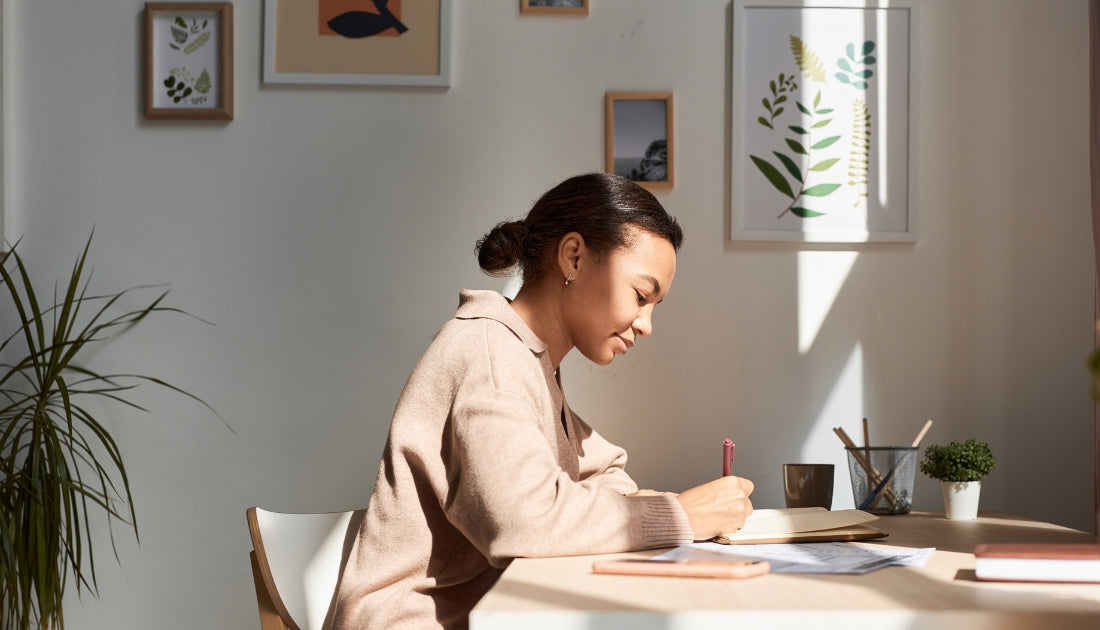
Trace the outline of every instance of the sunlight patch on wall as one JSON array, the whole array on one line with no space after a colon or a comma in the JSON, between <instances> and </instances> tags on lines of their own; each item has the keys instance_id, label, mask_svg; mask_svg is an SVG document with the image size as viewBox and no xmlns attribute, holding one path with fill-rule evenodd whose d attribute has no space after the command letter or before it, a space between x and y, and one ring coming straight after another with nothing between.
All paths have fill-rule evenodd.
<instances>
[{"instance_id":1,"label":"sunlight patch on wall","mask_svg":"<svg viewBox=\"0 0 1100 630\"><path fill-rule=\"evenodd\" d=\"M858 426L858 419L864 416L864 396L863 359L862 346L857 341L840 373L836 376L835 383L812 426L810 434L804 442L802 449L803 461L812 462L826 459L821 457L821 445L826 444L830 445L828 452L833 453L839 450L833 446L842 444L833 436L832 428L838 426L847 426L846 431L851 435L854 426ZM843 465L838 463L838 472L844 472ZM838 495L836 486L833 495Z\"/></svg>"},{"instance_id":2,"label":"sunlight patch on wall","mask_svg":"<svg viewBox=\"0 0 1100 630\"><path fill-rule=\"evenodd\" d=\"M858 252L840 251L806 251L798 253L798 306L799 352L804 355L810 350L841 289L844 285L858 255Z\"/></svg>"}]
</instances>

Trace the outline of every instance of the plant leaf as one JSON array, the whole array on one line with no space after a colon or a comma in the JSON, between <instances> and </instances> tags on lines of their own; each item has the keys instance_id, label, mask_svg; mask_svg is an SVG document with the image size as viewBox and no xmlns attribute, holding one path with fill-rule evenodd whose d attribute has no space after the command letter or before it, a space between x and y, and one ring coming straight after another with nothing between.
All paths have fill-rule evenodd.
<instances>
[{"instance_id":1,"label":"plant leaf","mask_svg":"<svg viewBox=\"0 0 1100 630\"><path fill-rule=\"evenodd\" d=\"M825 148L833 144L842 137L839 134L834 136L828 137L816 143L811 146L812 149L820 149Z\"/></svg>"},{"instance_id":2,"label":"plant leaf","mask_svg":"<svg viewBox=\"0 0 1100 630\"><path fill-rule=\"evenodd\" d=\"M771 164L767 161L754 155L749 155L753 162L775 188L787 196L793 199L794 195L789 184L779 171Z\"/></svg>"},{"instance_id":3,"label":"plant leaf","mask_svg":"<svg viewBox=\"0 0 1100 630\"><path fill-rule=\"evenodd\" d=\"M815 211L802 207L796 207L791 207L791 212L797 216L804 218L811 218L821 216L823 216L825 213Z\"/></svg>"},{"instance_id":4,"label":"plant leaf","mask_svg":"<svg viewBox=\"0 0 1100 630\"><path fill-rule=\"evenodd\" d=\"M803 195L819 197L822 197L832 193L842 185L840 184L829 183L825 184L819 184L806 189L802 191Z\"/></svg>"}]
</instances>

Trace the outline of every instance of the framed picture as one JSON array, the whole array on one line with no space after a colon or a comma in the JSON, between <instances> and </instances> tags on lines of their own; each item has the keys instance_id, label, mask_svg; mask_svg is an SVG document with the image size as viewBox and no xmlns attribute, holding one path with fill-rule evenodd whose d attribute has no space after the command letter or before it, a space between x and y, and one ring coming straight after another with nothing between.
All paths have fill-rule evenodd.
<instances>
[{"instance_id":1,"label":"framed picture","mask_svg":"<svg viewBox=\"0 0 1100 630\"><path fill-rule=\"evenodd\" d=\"M177 3L146 3L144 10L145 39L144 44L144 116L149 119L216 119L231 120L233 116L233 14L231 2L181 2Z\"/></svg>"},{"instance_id":2,"label":"framed picture","mask_svg":"<svg viewBox=\"0 0 1100 630\"><path fill-rule=\"evenodd\" d=\"M520 0L520 14L549 15L587 15L589 11L589 0Z\"/></svg>"},{"instance_id":3,"label":"framed picture","mask_svg":"<svg viewBox=\"0 0 1100 630\"><path fill-rule=\"evenodd\" d=\"M606 118L605 129L605 170L628 178L649 189L671 188L674 182L673 155L673 101L671 92L608 92L605 101Z\"/></svg>"},{"instance_id":4,"label":"framed picture","mask_svg":"<svg viewBox=\"0 0 1100 630\"><path fill-rule=\"evenodd\" d=\"M264 44L263 79L264 83L397 86L449 87L451 70L450 48L452 0L264 0Z\"/></svg>"},{"instance_id":5,"label":"framed picture","mask_svg":"<svg viewBox=\"0 0 1100 630\"><path fill-rule=\"evenodd\" d=\"M914 6L910 0L891 0L888 6L869 6L862 0L734 0L731 97L731 239L736 241L869 242L913 242L918 240L916 214L910 200L915 184L909 156L916 140L910 106L911 77L915 75L911 50Z\"/></svg>"}]
</instances>

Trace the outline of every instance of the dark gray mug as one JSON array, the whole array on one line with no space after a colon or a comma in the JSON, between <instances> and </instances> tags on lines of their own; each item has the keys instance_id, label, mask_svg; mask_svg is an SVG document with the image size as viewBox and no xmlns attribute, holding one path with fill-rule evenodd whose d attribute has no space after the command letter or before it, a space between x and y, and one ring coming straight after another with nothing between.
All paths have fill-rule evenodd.
<instances>
[{"instance_id":1,"label":"dark gray mug","mask_svg":"<svg viewBox=\"0 0 1100 630\"><path fill-rule=\"evenodd\" d=\"M805 507L823 507L831 510L833 492L834 470L834 464L784 464L783 468L785 501L788 508Z\"/></svg>"}]
</instances>

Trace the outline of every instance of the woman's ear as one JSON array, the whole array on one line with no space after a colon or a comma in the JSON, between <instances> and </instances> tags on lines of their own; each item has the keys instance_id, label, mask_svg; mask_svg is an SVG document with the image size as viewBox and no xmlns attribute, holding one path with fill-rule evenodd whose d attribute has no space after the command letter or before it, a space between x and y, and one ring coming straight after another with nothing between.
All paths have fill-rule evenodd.
<instances>
[{"instance_id":1,"label":"woman's ear","mask_svg":"<svg viewBox=\"0 0 1100 630\"><path fill-rule=\"evenodd\" d=\"M581 261L586 252L586 248L583 237L578 232L569 232L561 238L558 245L557 262L563 278L575 279L578 273Z\"/></svg>"}]
</instances>

